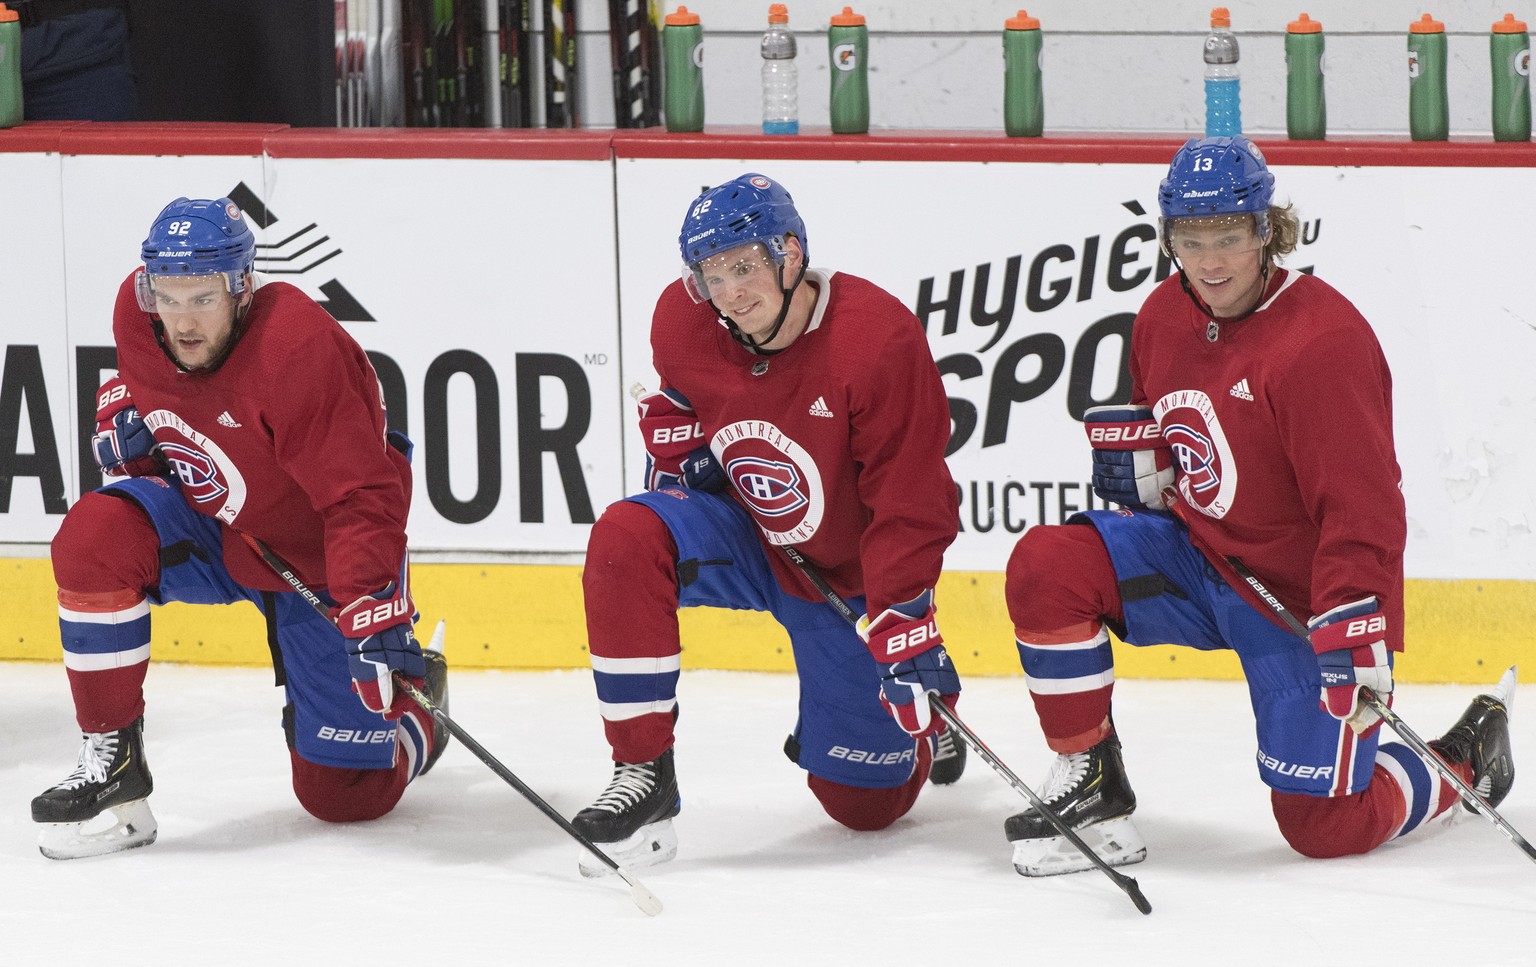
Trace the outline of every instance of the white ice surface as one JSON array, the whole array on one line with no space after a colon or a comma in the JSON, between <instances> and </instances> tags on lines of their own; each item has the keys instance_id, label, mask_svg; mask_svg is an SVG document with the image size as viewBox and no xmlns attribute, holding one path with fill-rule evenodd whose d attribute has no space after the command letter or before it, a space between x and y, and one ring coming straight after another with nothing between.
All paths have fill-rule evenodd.
<instances>
[{"instance_id":1,"label":"white ice surface","mask_svg":"<svg viewBox=\"0 0 1536 967\"><path fill-rule=\"evenodd\" d=\"M575 842L463 748L454 747L385 820L339 828L308 818L293 798L270 672L154 665L147 686L147 752L156 779L157 844L89 861L52 862L37 854L29 798L69 772L79 745L62 667L0 664L7 699L0 709L0 965L418 965L971 964L1082 965L1536 965L1536 866L1484 819L1466 813L1364 857L1314 862L1291 853L1277 833L1251 759L1254 745L1245 693L1239 683L1123 681L1116 686L1116 714L1150 859L1122 871L1136 878L1154 908L1146 917L1100 872L1028 880L1013 873L1001 821L1026 804L975 758L960 784L927 789L910 815L880 834L852 834L828 821L779 747L792 722L796 688L791 676L689 671L682 676L678 766L684 801L677 861L635 873L666 905L657 919L642 916L620 880L578 877ZM459 672L452 677L452 712L459 723L563 815L572 816L604 787L610 770L588 674ZM1039 784L1049 760L1021 679L968 679L960 713L1026 783ZM1397 710L1427 739L1451 723L1475 691L1463 686L1404 686ZM1501 810L1526 837L1536 835L1536 778L1525 776ZM1536 751L1536 714L1524 715L1516 702L1515 751Z\"/></svg>"}]
</instances>

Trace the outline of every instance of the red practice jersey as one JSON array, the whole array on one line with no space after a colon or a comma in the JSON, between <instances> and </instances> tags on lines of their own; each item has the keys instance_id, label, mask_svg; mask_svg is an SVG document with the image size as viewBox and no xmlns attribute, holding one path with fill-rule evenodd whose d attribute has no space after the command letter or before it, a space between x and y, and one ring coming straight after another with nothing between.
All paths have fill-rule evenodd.
<instances>
[{"instance_id":1,"label":"red practice jersey","mask_svg":"<svg viewBox=\"0 0 1536 967\"><path fill-rule=\"evenodd\" d=\"M138 306L132 274L121 287L113 316L120 374L180 482L181 491L192 509L264 541L313 587L327 588L341 604L380 590L397 578L406 547L405 527L412 491L407 459L385 441L385 414L376 373L361 347L323 308L292 285L270 282L255 290L240 339L221 367L209 373L181 371L157 342L152 317ZM223 557L233 579L248 587L277 591L290 590L241 539L226 534Z\"/></svg>"},{"instance_id":2,"label":"red practice jersey","mask_svg":"<svg viewBox=\"0 0 1536 967\"><path fill-rule=\"evenodd\" d=\"M958 531L957 493L944 457L951 427L946 394L918 319L893 296L866 280L848 275L811 271L802 282L820 288L810 327L779 355L754 355L733 340L708 304L694 304L677 281L660 296L651 326L654 364L666 388L678 389L692 404L735 496L754 517L778 579L785 590L811 601L824 599L775 545L795 545L843 596L865 595L871 616L936 585L944 552Z\"/></svg>"},{"instance_id":3,"label":"red practice jersey","mask_svg":"<svg viewBox=\"0 0 1536 967\"><path fill-rule=\"evenodd\" d=\"M1318 278L1277 269L1257 310L1240 321L1214 322L1182 291L1177 274L1163 281L1147 300L1134 322L1130 365L1134 402L1150 405L1175 456L1177 484L1196 544L1228 575L1225 556L1236 555L1295 614L1304 619L1374 594L1389 619L1388 647L1402 649L1402 593L1406 519L1392 432L1391 375L1371 326L1348 300ZM1271 611L1234 576L1235 583L1265 614Z\"/></svg>"}]
</instances>

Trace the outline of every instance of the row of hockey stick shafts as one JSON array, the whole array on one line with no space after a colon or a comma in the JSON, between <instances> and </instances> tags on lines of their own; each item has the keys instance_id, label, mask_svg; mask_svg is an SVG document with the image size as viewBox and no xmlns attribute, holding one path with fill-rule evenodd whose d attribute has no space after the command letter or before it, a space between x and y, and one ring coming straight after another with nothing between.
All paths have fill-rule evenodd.
<instances>
[{"instance_id":1,"label":"row of hockey stick shafts","mask_svg":"<svg viewBox=\"0 0 1536 967\"><path fill-rule=\"evenodd\" d=\"M337 126L490 127L535 127L533 0L335 0ZM608 0L616 128L649 127L661 124L660 37L655 0ZM576 0L537 0L542 8L543 127L579 127L582 122ZM388 96L392 89L403 93L398 99Z\"/></svg>"}]
</instances>

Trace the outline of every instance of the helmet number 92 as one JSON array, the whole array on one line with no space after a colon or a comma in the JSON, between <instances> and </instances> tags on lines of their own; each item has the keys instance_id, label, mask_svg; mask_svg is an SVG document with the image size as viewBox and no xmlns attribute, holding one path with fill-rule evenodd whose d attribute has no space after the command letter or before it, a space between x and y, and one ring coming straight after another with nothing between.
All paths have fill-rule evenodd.
<instances>
[{"instance_id":1,"label":"helmet number 92","mask_svg":"<svg viewBox=\"0 0 1536 967\"><path fill-rule=\"evenodd\" d=\"M189 234L193 224L189 221L176 221L168 224L166 227L167 234L183 236Z\"/></svg>"}]
</instances>

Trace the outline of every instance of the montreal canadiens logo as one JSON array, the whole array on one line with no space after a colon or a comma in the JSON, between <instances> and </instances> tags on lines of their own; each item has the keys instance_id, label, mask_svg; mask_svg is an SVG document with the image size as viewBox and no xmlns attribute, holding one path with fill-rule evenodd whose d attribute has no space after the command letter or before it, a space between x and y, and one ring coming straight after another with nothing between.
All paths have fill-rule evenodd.
<instances>
[{"instance_id":1,"label":"montreal canadiens logo","mask_svg":"<svg viewBox=\"0 0 1536 967\"><path fill-rule=\"evenodd\" d=\"M154 410L144 415L144 419L177 477L180 488L197 506L198 511L232 525L243 508L247 496L247 487L239 470L219 446L176 414L166 410Z\"/></svg>"},{"instance_id":2,"label":"montreal canadiens logo","mask_svg":"<svg viewBox=\"0 0 1536 967\"><path fill-rule=\"evenodd\" d=\"M803 492L801 476L793 464L782 461L766 460L751 456L730 460L726 465L726 471L736 489L758 514L769 517L783 517L807 505L809 501Z\"/></svg>"},{"instance_id":3,"label":"montreal canadiens logo","mask_svg":"<svg viewBox=\"0 0 1536 967\"><path fill-rule=\"evenodd\" d=\"M1165 395L1153 407L1154 415L1162 429L1162 434L1179 466L1178 487L1183 499L1201 513L1212 518L1222 519L1231 509L1238 482L1238 474L1229 443L1209 396L1197 390L1183 390Z\"/></svg>"},{"instance_id":4,"label":"montreal canadiens logo","mask_svg":"<svg viewBox=\"0 0 1536 967\"><path fill-rule=\"evenodd\" d=\"M824 511L824 491L818 470L806 450L771 422L759 420L744 420L723 427L711 438L711 448L720 461L739 496L746 505L769 542L778 545L799 544L811 538L818 530Z\"/></svg>"},{"instance_id":5,"label":"montreal canadiens logo","mask_svg":"<svg viewBox=\"0 0 1536 967\"><path fill-rule=\"evenodd\" d=\"M160 445L160 450L178 478L183 492L200 504L222 499L229 490L220 482L217 467L206 454L177 443L168 443Z\"/></svg>"}]
</instances>

